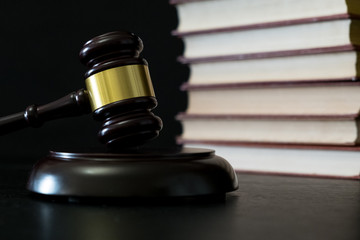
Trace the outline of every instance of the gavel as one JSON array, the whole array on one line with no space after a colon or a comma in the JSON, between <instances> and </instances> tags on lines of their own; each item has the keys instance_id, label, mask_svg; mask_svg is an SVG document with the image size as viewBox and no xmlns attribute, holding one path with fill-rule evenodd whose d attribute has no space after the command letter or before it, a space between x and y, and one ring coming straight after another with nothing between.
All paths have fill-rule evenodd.
<instances>
[{"instance_id":1,"label":"gavel","mask_svg":"<svg viewBox=\"0 0 360 240\"><path fill-rule=\"evenodd\" d=\"M71 93L66 96L55 101L41 106L33 105L28 106L25 111L0 118L0 134L4 134L30 126L39 128L45 121L66 117L77 116L93 112L93 119L103 122L97 136L99 141L112 149L122 149L137 146L157 137L162 127L162 120L150 111L157 106L157 102L150 77L147 61L139 56L143 48L142 40L134 34L123 31L116 31L97 36L85 43L79 54L80 61L89 68L85 74L86 89L82 89Z\"/></svg>"},{"instance_id":2,"label":"gavel","mask_svg":"<svg viewBox=\"0 0 360 240\"><path fill-rule=\"evenodd\" d=\"M162 120L151 112L157 104L146 60L139 56L143 48L143 44L140 38L131 33L118 31L100 35L86 42L80 52L80 61L89 68L85 74L86 89L76 91L60 99L42 106L31 105L23 112L0 118L0 135L29 126L40 127L44 122L54 119L85 114L92 112L95 120L103 122L98 134L99 141L108 146L110 151L51 151L34 165L28 180L27 189L36 196L65 197L72 201L84 201L93 199L122 198L126 199L137 198L156 199L198 197L208 196L223 199L225 193L236 189L238 185L237 178L230 164L220 157L214 154L214 150L177 147L169 149L159 148L155 149L137 148L142 144L158 136L162 126Z\"/></svg>"}]
</instances>

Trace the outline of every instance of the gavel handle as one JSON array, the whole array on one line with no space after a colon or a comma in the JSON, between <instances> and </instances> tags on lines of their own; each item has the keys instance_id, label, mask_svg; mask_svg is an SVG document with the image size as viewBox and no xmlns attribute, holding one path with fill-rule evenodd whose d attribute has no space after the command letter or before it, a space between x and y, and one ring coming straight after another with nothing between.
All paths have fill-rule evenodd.
<instances>
[{"instance_id":1,"label":"gavel handle","mask_svg":"<svg viewBox=\"0 0 360 240\"><path fill-rule=\"evenodd\" d=\"M29 126L34 127L40 127L44 122L55 119L67 117L77 116L89 113L91 112L91 109L88 95L85 89L81 89L57 100L41 106L33 105L28 106L25 111L0 118L0 135L6 134Z\"/></svg>"}]
</instances>

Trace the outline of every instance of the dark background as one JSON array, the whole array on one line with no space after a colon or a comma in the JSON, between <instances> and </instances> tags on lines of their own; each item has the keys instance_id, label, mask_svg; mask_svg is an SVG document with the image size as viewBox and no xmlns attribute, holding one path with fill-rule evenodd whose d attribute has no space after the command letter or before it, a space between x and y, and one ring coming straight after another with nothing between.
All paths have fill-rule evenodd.
<instances>
[{"instance_id":1,"label":"dark background","mask_svg":"<svg viewBox=\"0 0 360 240\"><path fill-rule=\"evenodd\" d=\"M181 133L181 125L174 119L177 112L186 110L186 94L179 90L180 84L188 79L188 69L176 61L177 56L181 55L183 51L183 44L181 40L171 35L171 31L177 28L178 21L176 9L165 0L150 1L146 0L139 0L123 1L119 0L85 1L17 1L11 1L1 1L0 6L0 96L1 116L22 111L30 104L44 104L57 99L73 91L85 87L83 75L86 68L79 63L78 54L80 49L85 42L97 35L116 30L128 30L141 37L145 46L142 55L149 63L149 67L159 106L153 111L163 119L164 127L159 138L149 144L151 146L175 146L175 136ZM37 129L26 129L0 137L1 154L2 158L14 155L42 157L50 150L62 150L69 147L90 148L98 148L97 134L100 124L94 121L91 115L52 121Z\"/></svg>"}]
</instances>

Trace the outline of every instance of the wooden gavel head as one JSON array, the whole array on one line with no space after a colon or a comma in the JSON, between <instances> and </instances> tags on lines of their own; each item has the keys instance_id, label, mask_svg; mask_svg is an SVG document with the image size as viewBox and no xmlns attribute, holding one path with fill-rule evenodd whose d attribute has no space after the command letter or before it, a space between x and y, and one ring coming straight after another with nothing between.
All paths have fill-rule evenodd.
<instances>
[{"instance_id":1,"label":"wooden gavel head","mask_svg":"<svg viewBox=\"0 0 360 240\"><path fill-rule=\"evenodd\" d=\"M111 148L125 148L139 145L158 136L162 126L162 122L160 118L154 115L151 111L157 104L146 60L138 56L143 48L143 44L140 38L131 33L119 31L117 32L112 32L98 36L85 43L79 54L81 62L89 68L85 75L86 90L88 95L94 119L98 121L102 121L102 125L98 135L100 142L105 144Z\"/></svg>"},{"instance_id":2,"label":"wooden gavel head","mask_svg":"<svg viewBox=\"0 0 360 240\"><path fill-rule=\"evenodd\" d=\"M40 127L44 122L59 118L82 115L92 111L95 119L103 123L98 135L100 142L113 149L122 149L137 146L158 136L162 126L162 120L150 111L157 106L157 102L150 77L147 62L139 56L143 48L142 40L130 32L111 32L97 37L85 43L80 52L80 61L90 68L85 74L86 90L82 89L50 103L41 106L35 105L28 106L25 111L0 118L0 135L29 126L34 127Z\"/></svg>"}]
</instances>

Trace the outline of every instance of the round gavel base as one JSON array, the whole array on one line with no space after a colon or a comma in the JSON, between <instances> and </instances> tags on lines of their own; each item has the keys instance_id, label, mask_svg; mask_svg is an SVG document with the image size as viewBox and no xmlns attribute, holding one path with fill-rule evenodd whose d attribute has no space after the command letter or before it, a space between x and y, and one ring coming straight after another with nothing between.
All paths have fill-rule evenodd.
<instances>
[{"instance_id":1,"label":"round gavel base","mask_svg":"<svg viewBox=\"0 0 360 240\"><path fill-rule=\"evenodd\" d=\"M86 153L52 152L35 165L30 176L27 187L31 192L45 196L57 197L82 198L155 198L183 197L224 196L226 192L234 191L238 186L236 174L230 164L224 159L214 154L213 150L193 148L185 148L178 150L148 151L133 153Z\"/></svg>"}]
</instances>

